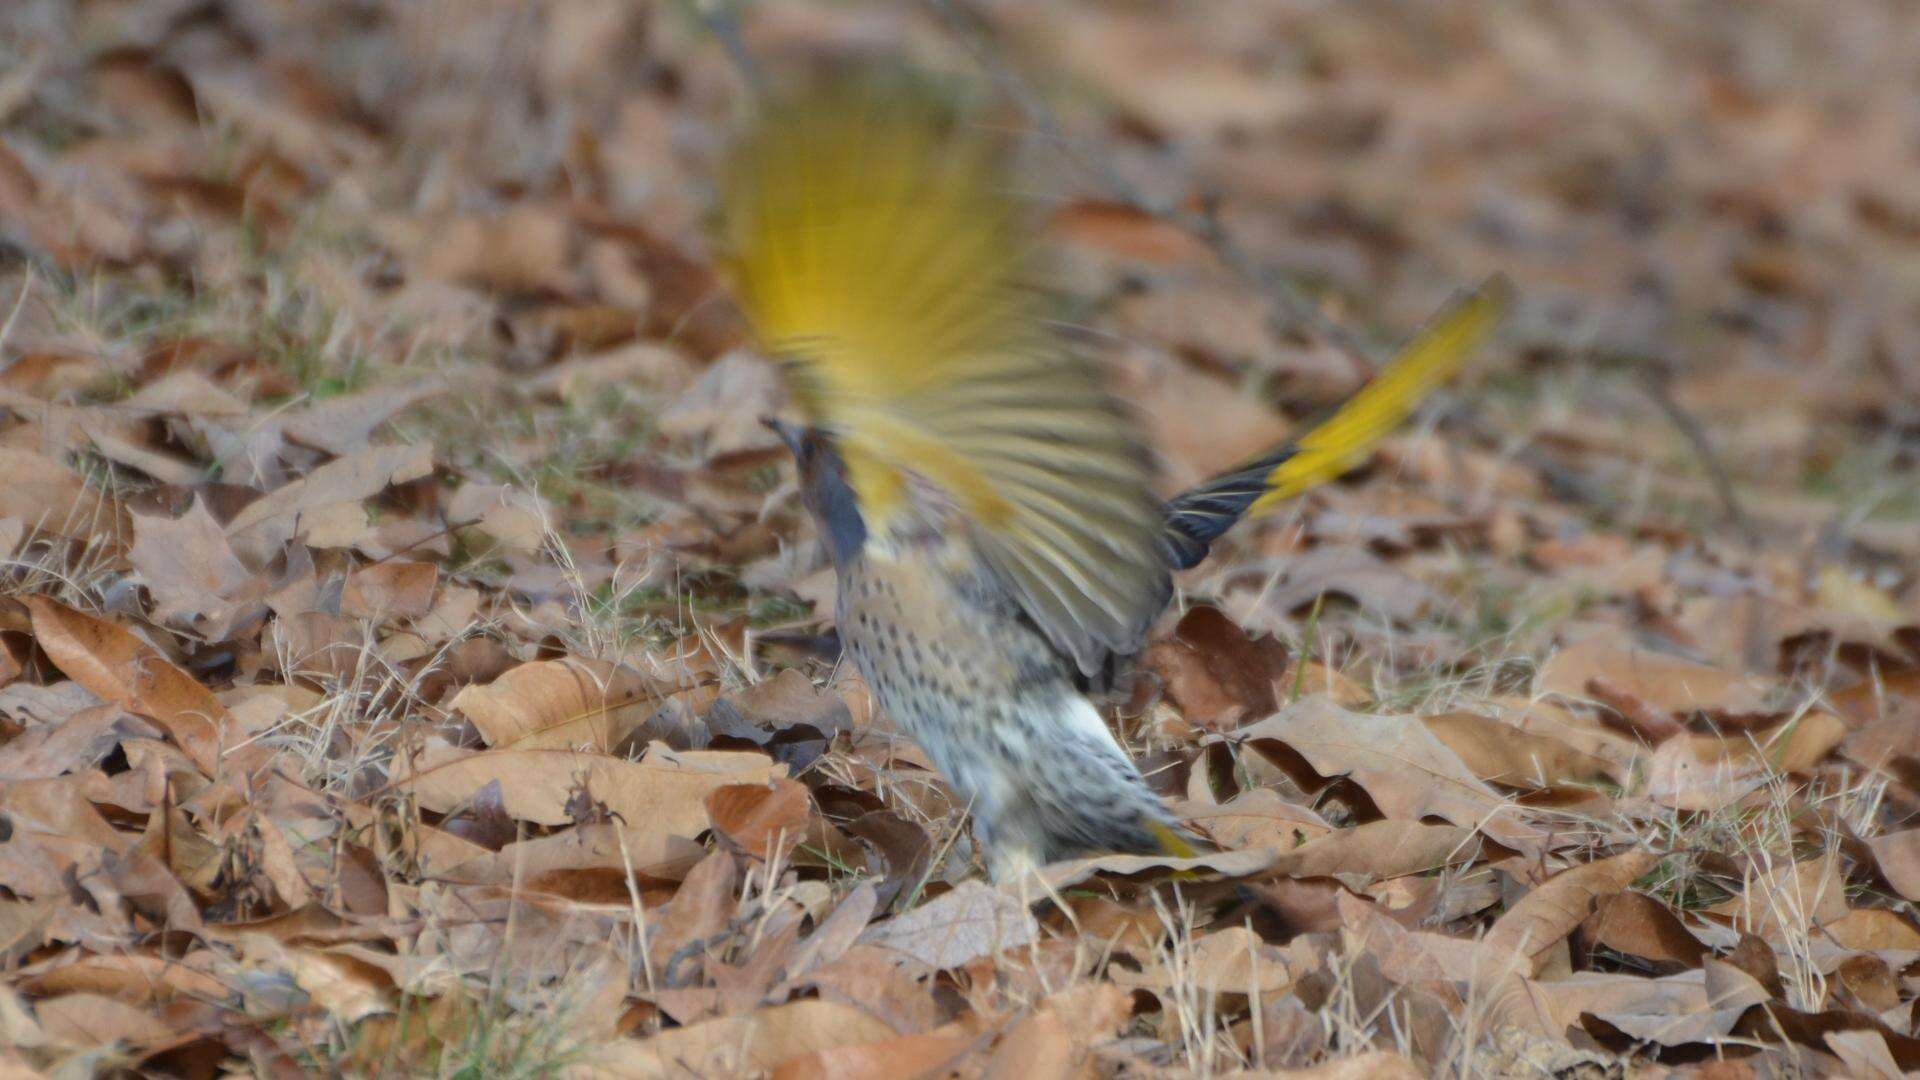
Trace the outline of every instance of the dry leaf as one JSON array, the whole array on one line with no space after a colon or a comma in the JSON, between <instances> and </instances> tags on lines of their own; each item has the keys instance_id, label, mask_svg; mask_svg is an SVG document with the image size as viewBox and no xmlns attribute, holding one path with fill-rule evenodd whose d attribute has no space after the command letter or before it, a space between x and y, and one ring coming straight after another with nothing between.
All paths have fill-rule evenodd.
<instances>
[{"instance_id":1,"label":"dry leaf","mask_svg":"<svg viewBox=\"0 0 1920 1080\"><path fill-rule=\"evenodd\" d=\"M1618 646L1600 640L1571 645L1554 654L1542 669L1537 683L1541 691L1578 699L1593 698L1592 679L1602 678L1651 708L1676 716L1698 711L1749 714L1767 710L1769 686L1765 680L1677 658Z\"/></svg>"},{"instance_id":2,"label":"dry leaf","mask_svg":"<svg viewBox=\"0 0 1920 1080\"><path fill-rule=\"evenodd\" d=\"M36 1002L34 1012L40 1028L52 1042L72 1048L89 1048L115 1044L142 1046L169 1041L175 1037L173 1028L153 1014L109 997L88 993L72 993Z\"/></svg>"},{"instance_id":3,"label":"dry leaf","mask_svg":"<svg viewBox=\"0 0 1920 1080\"><path fill-rule=\"evenodd\" d=\"M0 475L8 479L0 488L0 517L17 518L31 526L80 540L103 535L111 539L126 535L122 512L85 484L81 477L59 462L29 450L0 445Z\"/></svg>"},{"instance_id":4,"label":"dry leaf","mask_svg":"<svg viewBox=\"0 0 1920 1080\"><path fill-rule=\"evenodd\" d=\"M1302 757L1322 776L1347 776L1359 783L1388 816L1415 820L1432 815L1464 828L1477 828L1504 844L1522 850L1535 850L1543 839L1534 828L1526 824L1451 751L1414 718L1360 714L1345 709L1318 695L1293 704L1276 715L1235 733L1235 737L1257 745L1268 740L1281 743Z\"/></svg>"},{"instance_id":5,"label":"dry leaf","mask_svg":"<svg viewBox=\"0 0 1920 1080\"><path fill-rule=\"evenodd\" d=\"M1525 975L1537 975L1548 952L1595 912L1598 901L1621 892L1658 863L1658 856L1645 852L1630 852L1565 870L1536 888L1495 921L1482 942L1497 955L1508 954L1524 959L1519 969Z\"/></svg>"},{"instance_id":6,"label":"dry leaf","mask_svg":"<svg viewBox=\"0 0 1920 1080\"><path fill-rule=\"evenodd\" d=\"M713 1019L666 1031L646 1039L611 1042L585 1049L574 1068L583 1077L669 1076L676 1073L698 1075L738 1075L775 1070L787 1061L832 1048L880 1042L895 1035L887 1025L855 1006L814 1000L805 1000L762 1009L740 1016Z\"/></svg>"},{"instance_id":7,"label":"dry leaf","mask_svg":"<svg viewBox=\"0 0 1920 1080\"><path fill-rule=\"evenodd\" d=\"M282 541L294 535L296 518L304 512L345 502L353 502L370 497L388 487L427 475L432 469L432 448L424 445L369 447L324 465L247 505L228 523L227 536L235 539L260 529Z\"/></svg>"},{"instance_id":8,"label":"dry leaf","mask_svg":"<svg viewBox=\"0 0 1920 1080\"><path fill-rule=\"evenodd\" d=\"M204 773L218 776L222 731L227 719L226 707L209 691L126 630L98 618L72 610L47 597L27 597L36 638L60 670L102 699L155 720Z\"/></svg>"},{"instance_id":9,"label":"dry leaf","mask_svg":"<svg viewBox=\"0 0 1920 1080\"><path fill-rule=\"evenodd\" d=\"M870 1043L828 1047L809 1054L786 1059L772 1074L773 1080L892 1080L897 1077L934 1075L947 1063L971 1047L975 1040L966 1036L927 1033L900 1035Z\"/></svg>"},{"instance_id":10,"label":"dry leaf","mask_svg":"<svg viewBox=\"0 0 1920 1080\"><path fill-rule=\"evenodd\" d=\"M422 617L430 610L439 572L433 563L389 560L356 571L348 577L341 600L340 613L349 617L379 620Z\"/></svg>"},{"instance_id":11,"label":"dry leaf","mask_svg":"<svg viewBox=\"0 0 1920 1080\"><path fill-rule=\"evenodd\" d=\"M580 657L568 657L556 660L528 662L511 669L489 684L465 687L449 705L469 718L490 746L524 749L569 749L586 746L606 753L616 747L657 708L659 698L653 682L632 668Z\"/></svg>"},{"instance_id":12,"label":"dry leaf","mask_svg":"<svg viewBox=\"0 0 1920 1080\"><path fill-rule=\"evenodd\" d=\"M1154 642L1141 659L1142 667L1161 676L1167 696L1189 723L1211 730L1232 730L1250 717L1268 716L1278 705L1277 684L1286 670L1289 653L1284 645L1272 637L1252 637L1216 608L1200 605L1186 612L1171 635Z\"/></svg>"},{"instance_id":13,"label":"dry leaf","mask_svg":"<svg viewBox=\"0 0 1920 1080\"><path fill-rule=\"evenodd\" d=\"M657 832L691 838L710 826L703 801L712 790L732 784L767 781L785 774L785 768L756 753L714 753L680 756L651 751L643 761L632 761L572 751L506 749L469 754L425 767L394 780L394 788L412 793L425 807L444 814L463 804L490 782L499 782L507 814L517 819L551 827L575 822L576 796L583 794L619 819L630 833Z\"/></svg>"},{"instance_id":14,"label":"dry leaf","mask_svg":"<svg viewBox=\"0 0 1920 1080\"><path fill-rule=\"evenodd\" d=\"M1881 834L1867 841L1880 868L1897 892L1904 898L1910 900L1920 899L1920 828Z\"/></svg>"},{"instance_id":15,"label":"dry leaf","mask_svg":"<svg viewBox=\"0 0 1920 1080\"><path fill-rule=\"evenodd\" d=\"M965 882L948 893L870 928L860 939L861 943L898 950L936 969L952 969L977 958L1024 946L1035 940L1037 928L1024 903L1017 897L976 880Z\"/></svg>"},{"instance_id":16,"label":"dry leaf","mask_svg":"<svg viewBox=\"0 0 1920 1080\"><path fill-rule=\"evenodd\" d=\"M1615 770L1606 762L1549 737L1525 732L1491 718L1460 711L1424 719L1425 726L1481 779L1514 787L1549 788L1563 783L1610 780Z\"/></svg>"},{"instance_id":17,"label":"dry leaf","mask_svg":"<svg viewBox=\"0 0 1920 1080\"><path fill-rule=\"evenodd\" d=\"M1618 892L1598 899L1593 912L1581 925L1583 935L1589 943L1658 963L1697 967L1709 951L1665 905L1650 897L1634 892Z\"/></svg>"},{"instance_id":18,"label":"dry leaf","mask_svg":"<svg viewBox=\"0 0 1920 1080\"><path fill-rule=\"evenodd\" d=\"M234 553L220 526L197 495L184 515L176 519L136 514L131 517L135 539L127 555L159 602L154 617L194 629L212 642L226 639L238 619L253 609L262 610L268 583L252 574Z\"/></svg>"}]
</instances>

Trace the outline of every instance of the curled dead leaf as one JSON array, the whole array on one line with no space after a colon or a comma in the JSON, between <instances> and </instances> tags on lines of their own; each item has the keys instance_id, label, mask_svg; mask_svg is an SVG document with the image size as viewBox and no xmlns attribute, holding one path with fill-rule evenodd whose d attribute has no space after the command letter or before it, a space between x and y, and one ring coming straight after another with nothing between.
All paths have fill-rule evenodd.
<instances>
[{"instance_id":1,"label":"curled dead leaf","mask_svg":"<svg viewBox=\"0 0 1920 1080\"><path fill-rule=\"evenodd\" d=\"M214 694L127 630L105 620L73 610L49 598L36 596L25 600L32 614L34 634L48 655L65 674L103 699L156 721L201 770L211 777L219 773L222 732L229 714Z\"/></svg>"}]
</instances>

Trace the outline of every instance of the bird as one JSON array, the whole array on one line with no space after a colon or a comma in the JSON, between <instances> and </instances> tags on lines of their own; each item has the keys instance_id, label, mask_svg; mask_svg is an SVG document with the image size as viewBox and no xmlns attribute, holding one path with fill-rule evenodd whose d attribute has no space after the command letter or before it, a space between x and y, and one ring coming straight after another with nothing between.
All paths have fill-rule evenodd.
<instances>
[{"instance_id":1,"label":"bird","mask_svg":"<svg viewBox=\"0 0 1920 1080\"><path fill-rule=\"evenodd\" d=\"M718 176L717 260L760 349L783 364L801 419L767 418L795 458L798 493L835 571L837 636L885 714L921 747L969 812L991 878L1004 882L1061 859L1114 853L1186 858L1208 851L1208 840L1174 817L1103 719L1089 689L1137 653L1173 595L1173 573L1197 565L1230 526L1349 470L1467 360L1503 317L1512 288L1499 276L1449 305L1362 389L1301 437L1168 500L1156 495L1154 457L1097 363L1060 334L1041 247L1042 220L1034 200L1017 194L1008 141L937 94L901 78L829 78L765 103L734 143Z\"/></svg>"}]
</instances>

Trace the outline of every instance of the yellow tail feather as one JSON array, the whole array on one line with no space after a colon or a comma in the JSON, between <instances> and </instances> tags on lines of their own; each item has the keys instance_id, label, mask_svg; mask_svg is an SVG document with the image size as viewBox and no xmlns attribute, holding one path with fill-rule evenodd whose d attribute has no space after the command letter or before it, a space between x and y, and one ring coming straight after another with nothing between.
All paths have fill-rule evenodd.
<instances>
[{"instance_id":1,"label":"yellow tail feather","mask_svg":"<svg viewBox=\"0 0 1920 1080\"><path fill-rule=\"evenodd\" d=\"M1195 858L1202 853L1196 845L1172 826L1158 821L1147 821L1146 826L1147 830L1161 846L1163 855L1178 858Z\"/></svg>"},{"instance_id":2,"label":"yellow tail feather","mask_svg":"<svg viewBox=\"0 0 1920 1080\"><path fill-rule=\"evenodd\" d=\"M1267 491L1249 508L1252 514L1261 513L1352 468L1382 438L1404 421L1431 392L1451 378L1499 323L1511 303L1513 288L1505 276L1495 275L1474 292L1438 315L1386 368L1327 419L1296 441L1297 452L1277 465L1268 476Z\"/></svg>"}]
</instances>

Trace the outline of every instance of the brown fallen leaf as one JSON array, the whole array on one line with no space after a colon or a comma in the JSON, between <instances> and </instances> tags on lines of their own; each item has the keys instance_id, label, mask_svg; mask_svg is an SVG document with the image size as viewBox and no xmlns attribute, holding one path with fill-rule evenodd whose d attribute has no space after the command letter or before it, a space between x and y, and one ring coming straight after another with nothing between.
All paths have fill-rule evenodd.
<instances>
[{"instance_id":1,"label":"brown fallen leaf","mask_svg":"<svg viewBox=\"0 0 1920 1080\"><path fill-rule=\"evenodd\" d=\"M1824 1045L1845 1063L1850 1075L1858 1080L1903 1080L1908 1074L1895 1059L1884 1036L1880 1032L1869 1029L1824 1031L1823 1038Z\"/></svg>"},{"instance_id":2,"label":"brown fallen leaf","mask_svg":"<svg viewBox=\"0 0 1920 1080\"><path fill-rule=\"evenodd\" d=\"M574 273L569 257L571 230L568 217L557 208L517 202L503 213L442 215L422 220L394 220L388 223L389 236L427 276L502 290L570 289Z\"/></svg>"},{"instance_id":3,"label":"brown fallen leaf","mask_svg":"<svg viewBox=\"0 0 1920 1080\"><path fill-rule=\"evenodd\" d=\"M1025 904L1018 897L977 880L970 880L937 898L869 928L859 939L864 944L889 948L906 954L936 969L953 969L977 958L1028 945L1036 939L1037 927Z\"/></svg>"},{"instance_id":4,"label":"brown fallen leaf","mask_svg":"<svg viewBox=\"0 0 1920 1080\"><path fill-rule=\"evenodd\" d=\"M1191 264L1208 260L1210 256L1204 243L1185 229L1130 204L1108 200L1082 198L1061 206L1048 221L1048 232L1068 242L1084 244L1118 254L1128 259L1170 264Z\"/></svg>"},{"instance_id":5,"label":"brown fallen leaf","mask_svg":"<svg viewBox=\"0 0 1920 1080\"><path fill-rule=\"evenodd\" d=\"M447 508L447 518L454 523L472 522L472 527L506 548L519 551L538 551L544 546L555 519L553 511L534 493L505 485L469 484L462 485L454 494Z\"/></svg>"},{"instance_id":6,"label":"brown fallen leaf","mask_svg":"<svg viewBox=\"0 0 1920 1080\"><path fill-rule=\"evenodd\" d=\"M743 1015L717 1018L662 1032L649 1038L611 1041L585 1049L572 1067L576 1075L591 1078L685 1075L740 1075L775 1070L785 1062L833 1048L877 1043L894 1037L894 1032L883 1022L856 1006L816 1000L804 1000L762 1009Z\"/></svg>"},{"instance_id":7,"label":"brown fallen leaf","mask_svg":"<svg viewBox=\"0 0 1920 1080\"><path fill-rule=\"evenodd\" d=\"M174 1037L174 1029L152 1013L110 997L85 992L66 994L37 1002L34 1010L40 1029L56 1044L76 1049L95 1048L109 1045L142 1046L164 1042Z\"/></svg>"},{"instance_id":8,"label":"brown fallen leaf","mask_svg":"<svg viewBox=\"0 0 1920 1080\"><path fill-rule=\"evenodd\" d=\"M1296 977L1283 950L1267 943L1250 929L1240 925L1197 936L1176 958L1155 957L1138 971L1116 970L1109 975L1119 986L1164 991L1193 988L1212 993L1271 995L1286 993Z\"/></svg>"},{"instance_id":9,"label":"brown fallen leaf","mask_svg":"<svg viewBox=\"0 0 1920 1080\"><path fill-rule=\"evenodd\" d=\"M469 717L489 746L522 749L568 749L588 747L608 753L645 720L659 702L654 682L632 668L589 658L565 657L554 660L529 662L510 669L489 684L467 686L454 697L449 707Z\"/></svg>"},{"instance_id":10,"label":"brown fallen leaf","mask_svg":"<svg viewBox=\"0 0 1920 1080\"><path fill-rule=\"evenodd\" d=\"M1763 712L1768 708L1770 687L1767 680L1670 656L1596 640L1571 645L1555 653L1542 668L1537 683L1540 691L1577 699L1591 698L1590 680L1598 676L1652 708L1674 716L1701 711L1743 714Z\"/></svg>"},{"instance_id":11,"label":"brown fallen leaf","mask_svg":"<svg viewBox=\"0 0 1920 1080\"><path fill-rule=\"evenodd\" d=\"M82 477L58 461L30 450L0 445L0 474L8 481L0 486L0 517L18 518L29 526L74 539L84 540L105 537L111 544L127 534L123 511L86 485Z\"/></svg>"},{"instance_id":12,"label":"brown fallen leaf","mask_svg":"<svg viewBox=\"0 0 1920 1080\"><path fill-rule=\"evenodd\" d=\"M362 449L373 432L395 416L417 403L446 392L450 388L444 379L430 378L408 383L329 397L285 417L280 425L282 433L292 441L340 456Z\"/></svg>"},{"instance_id":13,"label":"brown fallen leaf","mask_svg":"<svg viewBox=\"0 0 1920 1080\"><path fill-rule=\"evenodd\" d=\"M412 793L426 808L442 813L455 809L491 781L499 783L507 814L517 819L551 827L574 823L573 796L580 792L604 805L633 834L652 831L691 838L710 826L703 799L713 790L732 784L767 781L785 775L786 768L757 753L709 753L682 755L652 751L640 762L574 751L505 749L468 754L400 775L392 784L394 789Z\"/></svg>"},{"instance_id":14,"label":"brown fallen leaf","mask_svg":"<svg viewBox=\"0 0 1920 1080\"><path fill-rule=\"evenodd\" d=\"M1472 861L1481 849L1476 830L1455 826L1391 819L1365 823L1353 828L1334 831L1278 855L1271 871L1296 877L1332 877L1355 889L1380 880L1424 873L1449 865Z\"/></svg>"},{"instance_id":15,"label":"brown fallen leaf","mask_svg":"<svg viewBox=\"0 0 1920 1080\"><path fill-rule=\"evenodd\" d=\"M1485 947L1494 954L1521 957L1520 972L1526 975L1537 975L1548 953L1594 913L1599 900L1619 893L1657 864L1658 856L1648 852L1629 852L1562 871L1526 895L1495 922L1482 941Z\"/></svg>"},{"instance_id":16,"label":"brown fallen leaf","mask_svg":"<svg viewBox=\"0 0 1920 1080\"><path fill-rule=\"evenodd\" d=\"M1907 900L1920 899L1920 828L1880 834L1867 841L1881 870L1897 892Z\"/></svg>"},{"instance_id":17,"label":"brown fallen leaf","mask_svg":"<svg viewBox=\"0 0 1920 1080\"><path fill-rule=\"evenodd\" d=\"M0 782L50 778L96 766L126 737L148 736L157 737L161 733L116 705L102 705L77 710L67 720L30 729L0 746Z\"/></svg>"},{"instance_id":18,"label":"brown fallen leaf","mask_svg":"<svg viewBox=\"0 0 1920 1080\"><path fill-rule=\"evenodd\" d=\"M1614 779L1615 771L1608 763L1550 737L1524 732L1493 718L1462 712L1453 712L1423 719L1426 726L1439 740L1459 755L1468 768L1483 780L1512 787L1548 788L1565 783Z\"/></svg>"},{"instance_id":19,"label":"brown fallen leaf","mask_svg":"<svg viewBox=\"0 0 1920 1080\"><path fill-rule=\"evenodd\" d=\"M1842 1007L1855 1008L1874 1014L1881 1014L1898 1007L1902 997L1900 981L1887 961L1878 956L1856 955L1843 960L1834 971L1830 985L1830 999L1838 1002Z\"/></svg>"},{"instance_id":20,"label":"brown fallen leaf","mask_svg":"<svg viewBox=\"0 0 1920 1080\"><path fill-rule=\"evenodd\" d=\"M391 989L384 976L376 977L373 969L342 956L283 943L270 935L257 933L245 936L241 942L243 963L248 967L288 976L318 1006L341 1023L352 1024L368 1016L394 1010Z\"/></svg>"},{"instance_id":21,"label":"brown fallen leaf","mask_svg":"<svg viewBox=\"0 0 1920 1080\"><path fill-rule=\"evenodd\" d=\"M1660 964L1698 967L1708 952L1707 947L1696 938L1667 906L1650 897L1635 892L1618 892L1598 899L1593 912L1580 926L1582 936L1589 946L1599 946Z\"/></svg>"},{"instance_id":22,"label":"brown fallen leaf","mask_svg":"<svg viewBox=\"0 0 1920 1080\"><path fill-rule=\"evenodd\" d=\"M935 1075L942 1071L942 1067L974 1045L977 1040L961 1035L923 1033L901 1035L871 1043L830 1047L784 1061L772 1074L773 1080L891 1080L898 1077Z\"/></svg>"},{"instance_id":23,"label":"brown fallen leaf","mask_svg":"<svg viewBox=\"0 0 1920 1080\"><path fill-rule=\"evenodd\" d=\"M1203 830L1217 845L1226 850L1269 848L1278 851L1288 851L1333 831L1326 820L1309 808L1287 801L1276 791L1266 788L1250 788L1222 804L1187 802L1174 807L1182 818Z\"/></svg>"},{"instance_id":24,"label":"brown fallen leaf","mask_svg":"<svg viewBox=\"0 0 1920 1080\"><path fill-rule=\"evenodd\" d=\"M1846 882L1840 857L1831 853L1790 862L1784 858L1752 868L1743 891L1705 911L1730 922L1735 929L1755 935L1768 942L1784 942L1814 932L1814 928L1835 923L1847 916L1850 910L1846 893Z\"/></svg>"},{"instance_id":25,"label":"brown fallen leaf","mask_svg":"<svg viewBox=\"0 0 1920 1080\"><path fill-rule=\"evenodd\" d=\"M1387 816L1415 820L1432 815L1464 828L1475 828L1516 850L1536 851L1545 838L1467 768L1464 762L1415 718L1362 714L1342 708L1323 696L1304 698L1274 716L1234 733L1233 738L1259 746L1264 742L1280 743L1299 755L1322 777L1348 776L1361 786Z\"/></svg>"},{"instance_id":26,"label":"brown fallen leaf","mask_svg":"<svg viewBox=\"0 0 1920 1080\"><path fill-rule=\"evenodd\" d=\"M583 875L598 873L594 880L616 886L618 896L626 898L627 872L660 881L679 881L706 854L701 845L687 837L645 829L629 830L618 820L583 825L551 835L518 841L447 867L436 863L431 872L435 879L454 883L510 885L519 877L527 889L550 889L565 892L582 884Z\"/></svg>"},{"instance_id":27,"label":"brown fallen leaf","mask_svg":"<svg viewBox=\"0 0 1920 1080\"><path fill-rule=\"evenodd\" d=\"M277 551L278 546L295 535L298 517L305 512L337 504L365 499L392 485L418 479L432 471L433 449L426 445L368 447L328 463L248 504L227 524L227 536L234 542L245 536L247 542Z\"/></svg>"},{"instance_id":28,"label":"brown fallen leaf","mask_svg":"<svg viewBox=\"0 0 1920 1080\"><path fill-rule=\"evenodd\" d=\"M649 946L654 964L661 969L660 977L672 982L677 973L664 970L682 960L699 956L699 945L722 935L736 907L740 867L740 858L723 849L717 849L710 852L694 866L663 911L650 933Z\"/></svg>"},{"instance_id":29,"label":"brown fallen leaf","mask_svg":"<svg viewBox=\"0 0 1920 1080\"><path fill-rule=\"evenodd\" d=\"M1732 1033L1749 1008L1769 1000L1765 990L1748 978L1733 987L1718 986L1710 976L1700 971L1690 971L1655 979L1598 972L1582 972L1547 983L1530 983L1526 989L1545 1017L1545 1033L1561 1034L1587 1014L1595 1017L1623 1033L1665 1046L1712 1043ZM1718 962L1708 960L1709 969Z\"/></svg>"},{"instance_id":30,"label":"brown fallen leaf","mask_svg":"<svg viewBox=\"0 0 1920 1080\"><path fill-rule=\"evenodd\" d=\"M23 978L20 984L24 990L43 997L74 993L105 995L130 1004L163 1003L180 998L206 1000L220 999L232 988L221 976L230 973L229 961L204 949L180 958L143 954L80 955L71 963Z\"/></svg>"},{"instance_id":31,"label":"brown fallen leaf","mask_svg":"<svg viewBox=\"0 0 1920 1080\"><path fill-rule=\"evenodd\" d=\"M11 969L29 954L40 948L47 938L47 932L57 913L58 901L51 897L36 899L13 899L0 901L0 964Z\"/></svg>"},{"instance_id":32,"label":"brown fallen leaf","mask_svg":"<svg viewBox=\"0 0 1920 1080\"><path fill-rule=\"evenodd\" d=\"M715 832L723 836L742 852L767 861L782 860L806 839L815 818L811 795L805 785L789 779L781 778L765 784L734 784L712 790L706 797L706 808Z\"/></svg>"},{"instance_id":33,"label":"brown fallen leaf","mask_svg":"<svg viewBox=\"0 0 1920 1080\"><path fill-rule=\"evenodd\" d=\"M1599 897L1593 912L1580 925L1580 935L1589 948L1596 945L1661 965L1700 966L1708 950L1665 904L1637 892L1618 892L1612 896ZM1673 972L1669 967L1663 974Z\"/></svg>"},{"instance_id":34,"label":"brown fallen leaf","mask_svg":"<svg viewBox=\"0 0 1920 1080\"><path fill-rule=\"evenodd\" d=\"M225 641L238 621L254 611L265 612L264 598L272 585L248 570L231 548L224 531L197 494L186 513L177 518L138 514L131 515L135 540L127 555L158 601L154 614L157 619L190 628L210 641Z\"/></svg>"},{"instance_id":35,"label":"brown fallen leaf","mask_svg":"<svg viewBox=\"0 0 1920 1080\"><path fill-rule=\"evenodd\" d=\"M228 719L226 707L208 690L130 632L107 621L74 610L44 596L27 597L36 638L51 659L66 675L103 699L158 722L175 744L208 776L219 775L222 731Z\"/></svg>"},{"instance_id":36,"label":"brown fallen leaf","mask_svg":"<svg viewBox=\"0 0 1920 1080\"><path fill-rule=\"evenodd\" d=\"M379 620L416 618L426 615L431 608L434 592L439 580L439 570L433 563L395 560L387 560L355 571L348 577L340 603L341 614L349 617Z\"/></svg>"},{"instance_id":37,"label":"brown fallen leaf","mask_svg":"<svg viewBox=\"0 0 1920 1080\"><path fill-rule=\"evenodd\" d=\"M1217 608L1199 604L1183 615L1172 634L1151 644L1140 662L1144 669L1158 674L1164 683L1166 695L1189 723L1211 730L1232 730L1249 717L1263 717L1274 711L1278 703L1276 684L1287 668L1288 651L1285 645L1271 636L1252 637Z\"/></svg>"},{"instance_id":38,"label":"brown fallen leaf","mask_svg":"<svg viewBox=\"0 0 1920 1080\"><path fill-rule=\"evenodd\" d=\"M1070 1080L1084 1073L1092 1046L1112 1038L1132 1014L1131 996L1119 986L1106 983L1088 983L1048 996L1028 1015L1011 1025L985 1063L984 1077L1011 1080Z\"/></svg>"},{"instance_id":39,"label":"brown fallen leaf","mask_svg":"<svg viewBox=\"0 0 1920 1080\"><path fill-rule=\"evenodd\" d=\"M1843 948L1870 952L1881 950L1920 951L1920 928L1897 912L1880 908L1862 908L1849 911L1843 916L1823 923L1821 929L1833 942Z\"/></svg>"},{"instance_id":40,"label":"brown fallen leaf","mask_svg":"<svg viewBox=\"0 0 1920 1080\"><path fill-rule=\"evenodd\" d=\"M1656 803L1683 811L1712 812L1733 804L1767 783L1768 771L1763 764L1749 757L1727 757L1720 754L1722 747L1717 740L1707 740L1707 758L1701 757L1701 741L1683 731L1671 736L1658 746L1648 760L1645 794Z\"/></svg>"}]
</instances>

